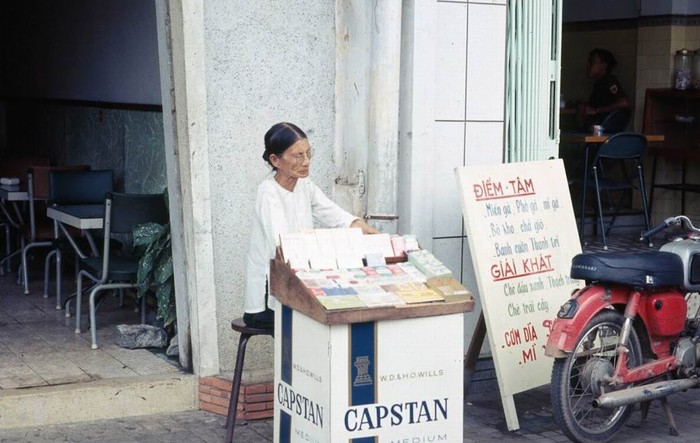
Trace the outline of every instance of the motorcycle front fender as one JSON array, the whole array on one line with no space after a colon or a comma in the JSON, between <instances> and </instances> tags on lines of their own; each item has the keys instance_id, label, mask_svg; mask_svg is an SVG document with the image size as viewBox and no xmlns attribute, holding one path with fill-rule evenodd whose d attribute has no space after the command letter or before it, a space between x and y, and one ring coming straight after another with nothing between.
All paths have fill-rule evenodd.
<instances>
[{"instance_id":1,"label":"motorcycle front fender","mask_svg":"<svg viewBox=\"0 0 700 443\"><path fill-rule=\"evenodd\" d=\"M576 292L572 297L577 306L572 318L556 318L551 328L545 350L545 355L555 358L562 358L574 351L579 336L592 318L604 309L614 309L613 305L625 305L631 292L630 288L617 286L608 287L597 285L590 285Z\"/></svg>"}]
</instances>

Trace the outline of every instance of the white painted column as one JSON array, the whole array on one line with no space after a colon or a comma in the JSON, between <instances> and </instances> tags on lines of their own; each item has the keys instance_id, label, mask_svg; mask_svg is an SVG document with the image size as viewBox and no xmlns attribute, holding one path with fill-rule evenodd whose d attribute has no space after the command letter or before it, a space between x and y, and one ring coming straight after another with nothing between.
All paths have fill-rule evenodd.
<instances>
[{"instance_id":1,"label":"white painted column","mask_svg":"<svg viewBox=\"0 0 700 443\"><path fill-rule=\"evenodd\" d=\"M333 198L343 208L360 217L366 213L366 173L369 125L368 105L370 98L369 80L370 50L372 43L372 10L370 2L354 2L347 0L336 0L336 72L335 85L336 103L334 160L336 175Z\"/></svg>"},{"instance_id":2,"label":"white painted column","mask_svg":"<svg viewBox=\"0 0 700 443\"><path fill-rule=\"evenodd\" d=\"M433 194L435 134L435 88L437 3L418 0L404 1L402 20L401 87L399 140L400 144L398 192L399 232L415 234L424 248L432 251L433 231L433 200L438 197ZM455 180L452 176L443 179Z\"/></svg>"},{"instance_id":3,"label":"white painted column","mask_svg":"<svg viewBox=\"0 0 700 443\"><path fill-rule=\"evenodd\" d=\"M369 222L385 232L397 233L397 183L400 71L402 3L394 0L378 0L373 7L374 25L372 29L371 58L370 68L369 135L367 174L367 215Z\"/></svg>"}]
</instances>

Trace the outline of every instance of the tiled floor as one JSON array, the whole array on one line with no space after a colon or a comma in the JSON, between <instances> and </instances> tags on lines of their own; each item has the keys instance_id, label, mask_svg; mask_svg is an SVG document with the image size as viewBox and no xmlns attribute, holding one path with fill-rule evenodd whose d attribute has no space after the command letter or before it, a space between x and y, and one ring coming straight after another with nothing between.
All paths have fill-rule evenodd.
<instances>
[{"instance_id":1,"label":"tiled floor","mask_svg":"<svg viewBox=\"0 0 700 443\"><path fill-rule=\"evenodd\" d=\"M654 240L652 246L650 247L644 242L639 241L639 235L623 234L625 235L615 235L608 237L606 242L608 247L607 252L636 252L656 250L665 242L660 238ZM582 247L583 252L605 252L602 242L599 237L588 237L584 238L584 243Z\"/></svg>"},{"instance_id":2,"label":"tiled floor","mask_svg":"<svg viewBox=\"0 0 700 443\"><path fill-rule=\"evenodd\" d=\"M180 371L177 364L146 349L125 349L115 344L115 325L127 323L135 324L140 322L140 314L134 311L133 302L129 302L126 307L119 309L116 297L108 296L97 315L99 350L90 349L90 333L87 327L87 309L83 309L83 334L75 334L75 317L65 318L63 310L55 310L55 298L42 298L41 270L33 273L34 280L30 284L31 295L24 295L13 274L0 277L0 390L82 382L110 378L163 374ZM64 294L74 291L75 282L66 276Z\"/></svg>"},{"instance_id":3,"label":"tiled floor","mask_svg":"<svg viewBox=\"0 0 700 443\"><path fill-rule=\"evenodd\" d=\"M681 235L685 231L678 227L669 228L657 234L652 237L652 245L650 248L646 242L640 241L640 235L644 229L643 224L643 217L640 215L629 215L625 216L621 216L613 229L607 234L608 252L625 252L632 251L639 252L643 251L656 250L662 245ZM594 234L593 230L597 223L592 223L588 218L584 228L584 236L582 248L584 252L602 252L604 251L600 234ZM652 221L651 227L655 227L658 222Z\"/></svg>"},{"instance_id":4,"label":"tiled floor","mask_svg":"<svg viewBox=\"0 0 700 443\"><path fill-rule=\"evenodd\" d=\"M13 274L0 277L0 390L72 383L110 378L160 374L179 371L177 364L156 353L144 349L134 350L125 349L115 344L115 325L126 323L138 324L140 317L130 302L123 308L119 308L115 297L108 297L98 313L98 340L101 348L91 351L86 309L83 309L83 334L74 334L75 317L66 318L63 311L56 310L54 298L46 299L42 297L41 269L32 271L31 295L24 295ZM608 241L610 251L640 251L650 249L631 235L613 235ZM598 238L589 238L584 248L585 252L602 251L602 246ZM74 283L68 275L65 279L64 295L74 290Z\"/></svg>"}]
</instances>

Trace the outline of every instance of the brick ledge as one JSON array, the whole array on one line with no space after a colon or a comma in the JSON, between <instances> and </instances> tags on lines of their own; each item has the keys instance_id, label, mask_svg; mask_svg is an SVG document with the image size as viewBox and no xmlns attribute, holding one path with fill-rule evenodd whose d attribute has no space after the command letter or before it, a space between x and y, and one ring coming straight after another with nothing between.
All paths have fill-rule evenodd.
<instances>
[{"instance_id":1,"label":"brick ledge","mask_svg":"<svg viewBox=\"0 0 700 443\"><path fill-rule=\"evenodd\" d=\"M272 382L263 383L241 384L236 415L236 420L256 420L273 418L274 402L274 391ZM198 394L200 409L222 415L227 415L231 391L231 379L223 375L200 377L198 384Z\"/></svg>"}]
</instances>

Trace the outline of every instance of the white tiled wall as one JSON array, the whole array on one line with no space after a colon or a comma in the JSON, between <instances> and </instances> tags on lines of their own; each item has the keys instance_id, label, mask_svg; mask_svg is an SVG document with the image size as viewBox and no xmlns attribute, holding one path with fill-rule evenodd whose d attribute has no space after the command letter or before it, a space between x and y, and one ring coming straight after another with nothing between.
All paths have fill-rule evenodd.
<instances>
[{"instance_id":1,"label":"white tiled wall","mask_svg":"<svg viewBox=\"0 0 700 443\"><path fill-rule=\"evenodd\" d=\"M433 223L433 253L442 261L473 291L477 290L467 239L463 237L462 214L454 171L456 166L498 164L503 160L506 50L506 0L456 1L437 1L435 122L434 131L435 137ZM477 302L478 309L467 317L465 328L467 347L471 338L481 307Z\"/></svg>"},{"instance_id":2,"label":"white tiled wall","mask_svg":"<svg viewBox=\"0 0 700 443\"><path fill-rule=\"evenodd\" d=\"M466 121L466 142L465 165L478 165L499 164L503 162L504 137L504 123L502 120L485 122L481 121Z\"/></svg>"},{"instance_id":3,"label":"white tiled wall","mask_svg":"<svg viewBox=\"0 0 700 443\"><path fill-rule=\"evenodd\" d=\"M499 5L470 4L468 12L467 37L467 62L466 66L467 78L466 115L468 120L503 120L504 107L505 75L506 7Z\"/></svg>"},{"instance_id":4,"label":"white tiled wall","mask_svg":"<svg viewBox=\"0 0 700 443\"><path fill-rule=\"evenodd\" d=\"M456 185L454 169L459 166L468 165L477 165L498 164L502 162L503 140L503 121L435 121L435 136L434 181L434 195L438 197L433 202L433 233L434 238L462 236L462 212Z\"/></svg>"},{"instance_id":5,"label":"white tiled wall","mask_svg":"<svg viewBox=\"0 0 700 443\"><path fill-rule=\"evenodd\" d=\"M434 238L457 237L462 236L462 216L454 176L455 166L501 163L503 158L503 133L506 50L506 1L437 1L436 46L435 141L434 193L435 197L433 212Z\"/></svg>"},{"instance_id":6,"label":"white tiled wall","mask_svg":"<svg viewBox=\"0 0 700 443\"><path fill-rule=\"evenodd\" d=\"M439 120L464 120L465 114L465 99L467 44L467 17L468 5L457 3L444 3L440 2L437 9L436 58L437 67L436 72L436 89L435 118Z\"/></svg>"},{"instance_id":7,"label":"white tiled wall","mask_svg":"<svg viewBox=\"0 0 700 443\"><path fill-rule=\"evenodd\" d=\"M464 165L465 145L465 121L436 121L435 126L435 152L433 172L435 176L433 191L436 197L433 202L433 238L462 236L462 214L457 187L457 182L454 171L456 167Z\"/></svg>"}]
</instances>

